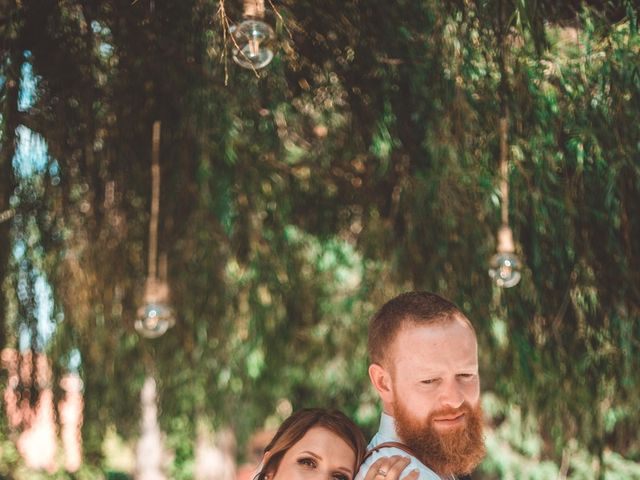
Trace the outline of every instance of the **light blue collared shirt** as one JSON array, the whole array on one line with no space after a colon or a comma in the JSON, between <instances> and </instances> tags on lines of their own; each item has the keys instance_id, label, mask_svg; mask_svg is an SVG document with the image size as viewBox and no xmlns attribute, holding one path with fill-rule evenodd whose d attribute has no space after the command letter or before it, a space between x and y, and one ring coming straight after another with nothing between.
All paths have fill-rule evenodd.
<instances>
[{"instance_id":1,"label":"light blue collared shirt","mask_svg":"<svg viewBox=\"0 0 640 480\"><path fill-rule=\"evenodd\" d=\"M370 466L379 458L397 455L410 458L411 462L404 470L400 477L403 478L416 468L419 472L419 480L443 480L438 475L414 457L404 451L394 447L386 447L371 455L361 466L354 480L364 480ZM369 450L382 443L389 442L401 442L396 432L394 418L383 412L381 418L379 430L369 443L368 448Z\"/></svg>"}]
</instances>

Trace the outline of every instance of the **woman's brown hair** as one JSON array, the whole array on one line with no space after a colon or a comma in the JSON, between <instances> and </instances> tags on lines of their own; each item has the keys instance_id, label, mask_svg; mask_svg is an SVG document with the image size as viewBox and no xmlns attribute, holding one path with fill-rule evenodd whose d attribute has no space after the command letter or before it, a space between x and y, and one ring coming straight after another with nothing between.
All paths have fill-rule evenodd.
<instances>
[{"instance_id":1,"label":"woman's brown hair","mask_svg":"<svg viewBox=\"0 0 640 480\"><path fill-rule=\"evenodd\" d=\"M294 413L283 422L274 436L265 449L265 459L260 471L254 480L266 480L268 475L276 472L283 457L290 448L299 441L311 428L320 427L327 429L342 439L354 450L356 461L353 471L357 471L366 451L366 443L363 434L353 421L340 411L314 408L300 410Z\"/></svg>"}]
</instances>

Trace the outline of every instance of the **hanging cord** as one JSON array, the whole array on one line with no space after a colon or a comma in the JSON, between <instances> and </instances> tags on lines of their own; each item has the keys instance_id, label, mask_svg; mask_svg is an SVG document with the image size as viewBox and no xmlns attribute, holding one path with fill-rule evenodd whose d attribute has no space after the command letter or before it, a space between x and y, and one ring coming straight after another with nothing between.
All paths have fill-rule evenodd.
<instances>
[{"instance_id":1,"label":"hanging cord","mask_svg":"<svg viewBox=\"0 0 640 480\"><path fill-rule=\"evenodd\" d=\"M152 186L151 205L149 229L149 239L148 276L152 281L157 280L157 254L159 205L160 185L160 169L159 162L160 140L160 133L161 121L155 121L153 125L152 136L152 163L151 168Z\"/></svg>"},{"instance_id":2,"label":"hanging cord","mask_svg":"<svg viewBox=\"0 0 640 480\"><path fill-rule=\"evenodd\" d=\"M501 220L503 226L509 226L509 193L508 170L508 113L505 111L505 116L501 117L499 123L500 147L500 190L502 199L501 206Z\"/></svg>"},{"instance_id":3,"label":"hanging cord","mask_svg":"<svg viewBox=\"0 0 640 480\"><path fill-rule=\"evenodd\" d=\"M4 211L0 212L0 223L2 223L11 219L15 214L15 210L11 208Z\"/></svg>"},{"instance_id":4,"label":"hanging cord","mask_svg":"<svg viewBox=\"0 0 640 480\"><path fill-rule=\"evenodd\" d=\"M502 199L501 206L501 221L503 227L508 227L509 223L509 196L508 173L508 129L509 117L508 100L510 97L510 89L507 70L509 47L507 42L509 30L509 25L505 9L505 1L500 1L498 15L499 23L496 28L497 38L499 45L499 51L498 62L500 74L499 94L500 106L499 133L499 149L500 190Z\"/></svg>"},{"instance_id":5,"label":"hanging cord","mask_svg":"<svg viewBox=\"0 0 640 480\"><path fill-rule=\"evenodd\" d=\"M509 60L508 56L509 50L508 41L509 26L506 22L505 6L503 0L499 4L499 13L500 23L497 30L500 51L498 59L500 74L499 96L500 100L499 139L499 161L501 208L501 227L498 232L498 252L514 253L513 235L509 225L509 148L508 143L509 113L508 100L510 96L510 90L507 65Z\"/></svg>"},{"instance_id":6,"label":"hanging cord","mask_svg":"<svg viewBox=\"0 0 640 480\"><path fill-rule=\"evenodd\" d=\"M264 0L244 0L243 5L243 13L245 17L258 18L263 18L265 13Z\"/></svg>"},{"instance_id":7,"label":"hanging cord","mask_svg":"<svg viewBox=\"0 0 640 480\"><path fill-rule=\"evenodd\" d=\"M500 190L502 199L501 204L501 226L498 232L498 251L503 252L514 253L514 248L513 235L509 225L509 192L508 169L508 114L505 110L504 116L500 118L499 123L500 149L500 163L499 167L500 171Z\"/></svg>"}]
</instances>

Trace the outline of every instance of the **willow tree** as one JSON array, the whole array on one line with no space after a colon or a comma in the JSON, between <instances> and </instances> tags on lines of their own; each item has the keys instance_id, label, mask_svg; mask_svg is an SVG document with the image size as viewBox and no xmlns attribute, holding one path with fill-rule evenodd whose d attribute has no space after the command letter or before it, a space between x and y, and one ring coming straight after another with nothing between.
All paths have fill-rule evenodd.
<instances>
[{"instance_id":1,"label":"willow tree","mask_svg":"<svg viewBox=\"0 0 640 480\"><path fill-rule=\"evenodd\" d=\"M0 192L0 222L3 345L17 346L20 334L29 348L47 350L59 375L79 353L87 403L83 435L89 460L99 464L105 427L115 425L122 436L133 437L137 431L137 394L149 370L160 380L164 427L173 437L177 463L191 456L184 440L201 419L233 426L242 439L282 403L340 405L369 430L375 425L375 398L367 387L365 342L367 318L386 298L405 289L430 289L455 300L478 326L485 389L536 414L544 426L549 458L558 458L573 437L599 456L608 447L632 457L640 452L632 427L637 423L639 298L639 170L640 45L633 5L557 7L553 2L396 2L281 1L271 6L280 47L270 66L258 72L238 69L229 59L227 21L241 18L240 2L71 2L3 2L2 141ZM178 323L166 336L153 341L140 339L133 328L145 281L150 188L151 124L162 121L159 251L165 257ZM525 268L520 286L504 291L492 286L486 273L500 219L498 124L509 109L510 221ZM52 291L55 332L46 342L39 338L35 281L44 278ZM15 151L27 128L47 141L47 159L27 173ZM36 89L30 102L20 100L27 66Z\"/></svg>"}]
</instances>

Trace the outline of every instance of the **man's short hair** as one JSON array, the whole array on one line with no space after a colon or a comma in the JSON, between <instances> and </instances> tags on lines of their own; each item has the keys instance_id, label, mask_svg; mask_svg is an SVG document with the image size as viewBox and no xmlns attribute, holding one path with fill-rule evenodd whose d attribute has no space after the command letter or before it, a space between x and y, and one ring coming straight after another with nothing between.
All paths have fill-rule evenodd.
<instances>
[{"instance_id":1,"label":"man's short hair","mask_svg":"<svg viewBox=\"0 0 640 480\"><path fill-rule=\"evenodd\" d=\"M385 358L386 352L394 340L399 330L407 323L413 323L417 325L434 324L452 321L458 318L468 324L473 331L473 326L459 308L451 302L433 293L417 291L401 294L390 300L382 306L372 318L369 325L368 340L368 350L370 358L373 363L381 364Z\"/></svg>"}]
</instances>

